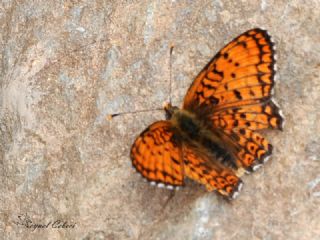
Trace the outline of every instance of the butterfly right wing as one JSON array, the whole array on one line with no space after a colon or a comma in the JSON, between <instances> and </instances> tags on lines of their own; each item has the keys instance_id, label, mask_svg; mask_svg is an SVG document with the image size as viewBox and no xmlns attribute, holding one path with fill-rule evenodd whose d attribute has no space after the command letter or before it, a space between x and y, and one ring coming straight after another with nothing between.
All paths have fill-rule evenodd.
<instances>
[{"instance_id":1,"label":"butterfly right wing","mask_svg":"<svg viewBox=\"0 0 320 240\"><path fill-rule=\"evenodd\" d=\"M282 114L278 106L272 101L268 101L260 104L251 105L239 107L235 107L221 111L216 112L209 116L209 121L213 123L213 127L222 129L227 131L238 128L246 128L254 131L264 129L276 129L283 130L283 119Z\"/></svg>"},{"instance_id":2,"label":"butterfly right wing","mask_svg":"<svg viewBox=\"0 0 320 240\"><path fill-rule=\"evenodd\" d=\"M282 129L283 122L283 118L279 109L275 103L271 100L273 87L275 82L274 78L276 69L275 64L276 60L274 52L274 45L271 38L265 30L256 28L248 31L242 34L233 40L223 48L199 74L189 89L185 98L183 108L192 112L212 123L211 130L217 134L219 134L221 139L228 144L230 152L232 153L238 167L242 167L250 171L257 169L267 158L271 154L272 146L260 135L255 131L268 128L277 129Z\"/></svg>"},{"instance_id":3,"label":"butterfly right wing","mask_svg":"<svg viewBox=\"0 0 320 240\"><path fill-rule=\"evenodd\" d=\"M257 170L264 163L268 161L269 157L272 153L273 148L271 144L260 134L247 128L237 128L239 129L228 130L224 130L220 137L224 142L228 144L229 150L233 155L235 160L235 164L237 168L244 169L248 173Z\"/></svg>"},{"instance_id":4,"label":"butterfly right wing","mask_svg":"<svg viewBox=\"0 0 320 240\"><path fill-rule=\"evenodd\" d=\"M230 108L239 107L256 104L270 100L271 95L271 91L274 85L275 65L275 61L273 43L268 33L264 30L256 28L248 31L242 34L233 40L218 52L196 78L190 87L184 99L183 108L195 112L201 108L207 108L211 113Z\"/></svg>"},{"instance_id":5,"label":"butterfly right wing","mask_svg":"<svg viewBox=\"0 0 320 240\"><path fill-rule=\"evenodd\" d=\"M182 159L181 144L177 133L170 121L159 121L154 123L142 132L138 138L137 138L132 146L130 155L133 165L137 171L153 185L157 184L160 188L165 186L170 189L184 184L183 165Z\"/></svg>"},{"instance_id":6,"label":"butterfly right wing","mask_svg":"<svg viewBox=\"0 0 320 240\"><path fill-rule=\"evenodd\" d=\"M190 143L183 143L182 151L183 155L184 163L184 172L186 176L206 186L207 190L210 191L217 190L221 194L229 198L230 199L234 199L238 194L241 189L243 183L240 178L238 178L232 170L220 164L219 161L213 161L215 156L212 156L204 149L198 146L194 145Z\"/></svg>"},{"instance_id":7,"label":"butterfly right wing","mask_svg":"<svg viewBox=\"0 0 320 240\"><path fill-rule=\"evenodd\" d=\"M243 33L228 44L218 53L198 75L190 87L185 97L183 108L195 113L199 116L208 117L210 122L213 122L215 127L228 130L239 127L245 127L254 130L258 130L267 128L282 129L283 119L279 110L275 103L271 100L275 79L276 60L274 52L274 44L266 31L261 29L256 28Z\"/></svg>"}]
</instances>

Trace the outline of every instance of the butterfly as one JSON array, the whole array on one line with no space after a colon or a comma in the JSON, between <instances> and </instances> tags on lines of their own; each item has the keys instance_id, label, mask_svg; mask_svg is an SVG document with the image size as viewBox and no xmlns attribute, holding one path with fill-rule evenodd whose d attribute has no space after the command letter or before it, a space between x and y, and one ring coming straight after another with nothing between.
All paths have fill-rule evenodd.
<instances>
[{"instance_id":1,"label":"butterfly","mask_svg":"<svg viewBox=\"0 0 320 240\"><path fill-rule=\"evenodd\" d=\"M273 147L258 131L264 129L277 129L282 130L284 121L281 111L275 102L271 99L275 82L276 60L274 44L266 30L256 28L245 32L234 39L219 51L197 76L188 90L181 109L168 103L164 108L166 115L166 120L157 121L145 129L136 139L131 148L130 156L133 165L138 172L153 185L170 189L178 188L185 185L185 178L189 178L205 186L208 191L216 191L229 199L233 199L238 195L243 183L240 178L244 172L249 173L256 170L269 159Z\"/></svg>"}]
</instances>

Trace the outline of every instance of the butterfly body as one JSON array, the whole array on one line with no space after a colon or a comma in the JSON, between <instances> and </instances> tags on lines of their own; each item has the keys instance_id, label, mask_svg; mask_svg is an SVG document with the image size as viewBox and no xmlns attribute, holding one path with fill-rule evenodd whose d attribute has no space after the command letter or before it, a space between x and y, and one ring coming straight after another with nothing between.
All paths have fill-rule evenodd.
<instances>
[{"instance_id":1,"label":"butterfly body","mask_svg":"<svg viewBox=\"0 0 320 240\"><path fill-rule=\"evenodd\" d=\"M187 143L194 148L201 149L202 152L209 156L211 161L217 161L229 167L237 168L231 154L228 151L228 147L220 137L218 133L214 129L210 129L204 121L195 114L187 110L177 108L169 104L164 107L166 113L167 119L171 122L172 126L172 130L175 134L174 137L183 143Z\"/></svg>"},{"instance_id":2,"label":"butterfly body","mask_svg":"<svg viewBox=\"0 0 320 240\"><path fill-rule=\"evenodd\" d=\"M133 165L140 174L154 185L171 189L184 185L184 179L188 177L206 186L209 191L216 190L221 194L229 198L235 198L242 186L242 181L239 177L238 172L250 172L254 171L267 161L272 152L272 147L266 139L258 133L259 130L269 128L282 130L283 119L280 109L272 100L272 89L274 85L275 65L274 45L268 33L264 30L257 28L243 33L228 44L221 50L215 56L197 76L187 92L181 109L168 104L164 108L167 120L158 121L152 124L138 136L131 148L130 156Z\"/></svg>"}]
</instances>

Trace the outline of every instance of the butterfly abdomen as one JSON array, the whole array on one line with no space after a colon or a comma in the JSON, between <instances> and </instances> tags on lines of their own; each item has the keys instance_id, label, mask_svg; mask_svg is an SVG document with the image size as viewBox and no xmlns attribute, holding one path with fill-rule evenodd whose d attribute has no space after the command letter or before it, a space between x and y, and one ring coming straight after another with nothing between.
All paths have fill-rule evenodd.
<instances>
[{"instance_id":1,"label":"butterfly abdomen","mask_svg":"<svg viewBox=\"0 0 320 240\"><path fill-rule=\"evenodd\" d=\"M211 138L204 136L201 140L201 145L206 149L212 154L215 156L215 160L219 161L221 163L225 166L227 166L235 169L238 167L237 166L234 159L227 149L226 149L217 142L216 142Z\"/></svg>"},{"instance_id":2,"label":"butterfly abdomen","mask_svg":"<svg viewBox=\"0 0 320 240\"><path fill-rule=\"evenodd\" d=\"M216 160L223 164L223 165L231 167L236 168L235 162L232 157L229 153L223 146L216 136L212 132L212 131L208 129L204 123L194 115L188 112L183 110L178 110L173 116L173 121L175 122L178 129L185 141L195 144L200 147L211 156L214 156L212 160Z\"/></svg>"}]
</instances>

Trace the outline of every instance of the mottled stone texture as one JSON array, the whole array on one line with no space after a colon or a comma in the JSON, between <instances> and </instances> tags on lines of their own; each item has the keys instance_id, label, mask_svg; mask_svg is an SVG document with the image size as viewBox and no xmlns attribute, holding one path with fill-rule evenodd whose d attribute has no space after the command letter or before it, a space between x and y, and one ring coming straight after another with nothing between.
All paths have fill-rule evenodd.
<instances>
[{"instance_id":1,"label":"mottled stone texture","mask_svg":"<svg viewBox=\"0 0 320 240\"><path fill-rule=\"evenodd\" d=\"M7 239L253 239L275 240L280 239L320 239L320 61L320 0L304 1L300 0L184 1L109 1L1 0L0 7L0 181L0 239ZM120 116L109 121L104 118L107 114L144 109L158 108L169 98L169 50L171 45L176 46L172 58L172 96L174 104L180 105L186 90L197 73L222 46L243 31L257 26L267 28L273 37L278 49L278 81L275 88L275 97L287 118L284 132L272 131L263 132L275 146L272 159L256 173L244 177L245 186L237 200L229 203L190 180L185 188L175 193L149 186L131 168L129 149L136 135L155 120L165 117L161 110ZM59 219L76 224L75 228L63 229L46 228L34 230L15 224L19 214L27 214L34 223L45 223Z\"/></svg>"}]
</instances>

